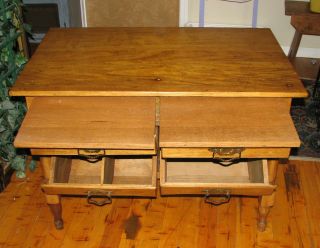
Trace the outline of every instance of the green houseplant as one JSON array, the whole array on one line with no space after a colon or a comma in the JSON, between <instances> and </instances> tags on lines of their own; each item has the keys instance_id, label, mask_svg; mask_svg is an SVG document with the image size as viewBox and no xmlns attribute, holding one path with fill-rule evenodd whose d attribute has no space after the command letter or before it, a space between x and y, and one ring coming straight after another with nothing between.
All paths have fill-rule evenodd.
<instances>
[{"instance_id":1,"label":"green houseplant","mask_svg":"<svg viewBox=\"0 0 320 248\"><path fill-rule=\"evenodd\" d=\"M13 145L14 138L19 127L23 119L26 109L25 102L21 99L15 98L15 99L9 96L9 89L14 83L19 73L22 69L27 60L23 53L21 43L21 35L23 34L25 26L22 21L21 14L21 0L0 0L0 47L1 51L0 60L0 167L4 168L9 166L17 171L16 174L19 177L25 177L25 171L27 155L24 151L17 151ZM30 164L31 168L34 168L35 164L33 160Z\"/></svg>"}]
</instances>

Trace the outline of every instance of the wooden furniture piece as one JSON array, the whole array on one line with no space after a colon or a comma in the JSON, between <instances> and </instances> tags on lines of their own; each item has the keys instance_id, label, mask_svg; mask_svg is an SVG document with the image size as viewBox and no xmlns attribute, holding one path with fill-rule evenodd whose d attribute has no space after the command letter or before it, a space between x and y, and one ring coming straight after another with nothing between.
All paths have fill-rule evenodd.
<instances>
[{"instance_id":1,"label":"wooden furniture piece","mask_svg":"<svg viewBox=\"0 0 320 248\"><path fill-rule=\"evenodd\" d=\"M269 29L239 29L221 28L217 29L167 28L91 28L87 29L52 29L9 93L13 96L25 96L29 110L15 140L16 147L31 148L32 155L40 155L46 181L43 186L58 229L62 227L60 195L69 194L87 195L89 202L98 205L109 204L114 196L133 196L156 197L156 184L157 170L160 175L160 190L162 195L202 195L207 203L217 205L227 202L231 195L247 195L260 197L258 229L265 230L267 215L274 202L276 170L279 158L288 158L291 147L299 146L299 140L289 113L292 97L306 97L307 93Z\"/></svg>"},{"instance_id":2,"label":"wooden furniture piece","mask_svg":"<svg viewBox=\"0 0 320 248\"><path fill-rule=\"evenodd\" d=\"M301 41L302 35L320 35L320 14L316 13L310 12L310 2L296 1L286 0L285 5L285 14L291 16L291 25L295 28L295 32L294 36L289 52L288 56L301 78L311 80L315 80L318 71L320 66L320 60L312 58L298 58L296 57L299 46Z\"/></svg>"}]
</instances>

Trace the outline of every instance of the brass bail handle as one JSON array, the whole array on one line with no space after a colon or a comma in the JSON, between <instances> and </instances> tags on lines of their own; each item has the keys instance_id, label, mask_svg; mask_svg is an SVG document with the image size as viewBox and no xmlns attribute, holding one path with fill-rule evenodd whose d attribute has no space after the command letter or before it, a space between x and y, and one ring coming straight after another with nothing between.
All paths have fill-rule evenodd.
<instances>
[{"instance_id":1,"label":"brass bail handle","mask_svg":"<svg viewBox=\"0 0 320 248\"><path fill-rule=\"evenodd\" d=\"M87 197L87 201L89 204L93 204L97 206L103 206L107 204L111 204L112 203L111 192L112 191L103 191L100 190L96 191L88 191ZM97 199L98 197L101 197L104 198L98 201Z\"/></svg>"},{"instance_id":2,"label":"brass bail handle","mask_svg":"<svg viewBox=\"0 0 320 248\"><path fill-rule=\"evenodd\" d=\"M233 164L240 159L241 159L241 152L245 150L244 148L209 148L208 150L214 154L212 154L213 160L218 160L218 163L224 166L228 166ZM238 156L236 157L224 158L226 157L219 157L221 156L231 156L236 154L238 154ZM215 156L216 154L220 156L218 157Z\"/></svg>"},{"instance_id":3,"label":"brass bail handle","mask_svg":"<svg viewBox=\"0 0 320 248\"><path fill-rule=\"evenodd\" d=\"M231 197L230 191L229 190L217 189L215 190L204 190L205 195L204 198L204 202L211 205L218 206L229 202ZM216 198L218 199L215 199Z\"/></svg>"},{"instance_id":4,"label":"brass bail handle","mask_svg":"<svg viewBox=\"0 0 320 248\"><path fill-rule=\"evenodd\" d=\"M105 151L100 149L78 149L78 155L90 163L95 163L101 160L102 157L105 156Z\"/></svg>"}]
</instances>

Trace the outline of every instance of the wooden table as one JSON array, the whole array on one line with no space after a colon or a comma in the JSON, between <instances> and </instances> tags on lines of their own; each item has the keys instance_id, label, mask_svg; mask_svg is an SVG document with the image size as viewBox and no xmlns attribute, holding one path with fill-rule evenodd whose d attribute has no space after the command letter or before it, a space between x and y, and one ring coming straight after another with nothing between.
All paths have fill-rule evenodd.
<instances>
[{"instance_id":1,"label":"wooden table","mask_svg":"<svg viewBox=\"0 0 320 248\"><path fill-rule=\"evenodd\" d=\"M61 212L60 195L69 194L87 195L88 202L98 205L111 204L113 196L129 196L156 197L157 179L160 178L160 190L162 195L202 195L207 203L217 205L227 202L231 195L247 195L260 197L258 228L263 231L266 226L266 217L274 201L276 170L279 158L288 158L291 147L298 147L300 142L289 113L291 100L295 97L306 97L307 93L269 29L239 29L221 28L217 29L171 28L94 28L90 29L54 29L50 31L10 92L12 96L25 96L29 110L15 140L16 147L30 148L33 155L40 155L46 181L43 185L57 228L63 228Z\"/></svg>"},{"instance_id":2,"label":"wooden table","mask_svg":"<svg viewBox=\"0 0 320 248\"><path fill-rule=\"evenodd\" d=\"M295 33L289 52L288 56L298 73L302 79L315 80L320 66L320 60L312 58L298 58L296 57L299 46L303 35L320 35L320 14L311 12L310 9L310 2L297 1L285 0L285 14L291 16L291 24L295 29Z\"/></svg>"}]
</instances>

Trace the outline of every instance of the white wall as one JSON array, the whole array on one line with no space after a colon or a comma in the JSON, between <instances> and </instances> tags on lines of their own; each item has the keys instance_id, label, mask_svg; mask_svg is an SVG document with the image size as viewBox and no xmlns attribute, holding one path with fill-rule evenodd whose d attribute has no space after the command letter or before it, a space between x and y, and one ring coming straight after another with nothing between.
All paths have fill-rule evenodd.
<instances>
[{"instance_id":1,"label":"white wall","mask_svg":"<svg viewBox=\"0 0 320 248\"><path fill-rule=\"evenodd\" d=\"M288 50L294 33L294 29L290 24L290 16L285 16L284 3L285 0L259 0L258 26L271 28L281 46L286 50ZM251 26L252 10L252 1L250 2L240 4L216 0L205 0L205 23L210 25L217 24L240 25ZM320 57L320 36L303 36L302 42L297 56ZM199 13L199 0L189 0L188 5L189 9L188 14L188 23L198 23Z\"/></svg>"}]
</instances>

